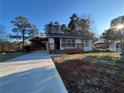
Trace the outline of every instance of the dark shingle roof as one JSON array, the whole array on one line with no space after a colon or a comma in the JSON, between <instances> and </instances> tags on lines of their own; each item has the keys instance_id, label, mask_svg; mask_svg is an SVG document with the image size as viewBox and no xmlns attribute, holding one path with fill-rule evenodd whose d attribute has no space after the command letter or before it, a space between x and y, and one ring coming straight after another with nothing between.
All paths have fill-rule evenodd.
<instances>
[{"instance_id":1,"label":"dark shingle roof","mask_svg":"<svg viewBox=\"0 0 124 93\"><path fill-rule=\"evenodd\" d=\"M89 38L85 36L85 38L83 35L75 34L71 34L59 33L50 33L52 34L48 34L47 37L58 38L76 38L83 39L87 39Z\"/></svg>"}]
</instances>

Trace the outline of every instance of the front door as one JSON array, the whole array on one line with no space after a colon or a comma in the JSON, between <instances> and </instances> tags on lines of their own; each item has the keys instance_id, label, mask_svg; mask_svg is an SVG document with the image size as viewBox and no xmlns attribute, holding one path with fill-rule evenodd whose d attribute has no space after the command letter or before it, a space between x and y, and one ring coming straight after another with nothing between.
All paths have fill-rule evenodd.
<instances>
[{"instance_id":1,"label":"front door","mask_svg":"<svg viewBox=\"0 0 124 93\"><path fill-rule=\"evenodd\" d=\"M55 38L54 41L55 45L55 49L60 50L60 38Z\"/></svg>"}]
</instances>

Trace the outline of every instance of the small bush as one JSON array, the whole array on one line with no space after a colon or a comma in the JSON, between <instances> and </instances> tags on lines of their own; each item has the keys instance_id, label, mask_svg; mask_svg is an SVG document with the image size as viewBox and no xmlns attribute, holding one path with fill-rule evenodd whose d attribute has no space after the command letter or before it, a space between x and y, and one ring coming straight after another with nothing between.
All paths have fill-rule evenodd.
<instances>
[{"instance_id":1,"label":"small bush","mask_svg":"<svg viewBox=\"0 0 124 93\"><path fill-rule=\"evenodd\" d=\"M73 54L82 53L83 51L79 49L64 49L64 52L68 54Z\"/></svg>"}]
</instances>

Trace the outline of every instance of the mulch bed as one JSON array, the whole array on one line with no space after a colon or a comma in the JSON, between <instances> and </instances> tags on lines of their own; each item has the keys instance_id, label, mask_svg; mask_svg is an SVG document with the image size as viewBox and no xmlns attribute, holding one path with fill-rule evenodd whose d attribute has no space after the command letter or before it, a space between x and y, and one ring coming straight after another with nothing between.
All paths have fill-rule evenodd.
<instances>
[{"instance_id":1,"label":"mulch bed","mask_svg":"<svg viewBox=\"0 0 124 93\"><path fill-rule=\"evenodd\" d=\"M93 63L89 62L84 62L83 59L77 60L65 60L67 61L61 60L64 62L60 62L61 58L57 58L57 59L58 60L54 59L55 64L60 75L68 91L68 93L124 93L124 64L121 64L121 68L116 64L108 64L100 62ZM90 60L92 61L92 57Z\"/></svg>"}]
</instances>

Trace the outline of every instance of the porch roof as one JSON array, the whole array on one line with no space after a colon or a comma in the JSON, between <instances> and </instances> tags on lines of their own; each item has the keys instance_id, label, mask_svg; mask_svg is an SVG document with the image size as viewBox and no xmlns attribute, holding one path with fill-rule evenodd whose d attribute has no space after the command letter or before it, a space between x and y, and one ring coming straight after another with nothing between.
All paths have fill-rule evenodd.
<instances>
[{"instance_id":1,"label":"porch roof","mask_svg":"<svg viewBox=\"0 0 124 93\"><path fill-rule=\"evenodd\" d=\"M93 43L94 45L97 44L105 44L105 40L104 39L100 39L98 40Z\"/></svg>"},{"instance_id":2,"label":"porch roof","mask_svg":"<svg viewBox=\"0 0 124 93\"><path fill-rule=\"evenodd\" d=\"M29 41L33 42L47 42L48 40L48 38L34 38Z\"/></svg>"},{"instance_id":3,"label":"porch roof","mask_svg":"<svg viewBox=\"0 0 124 93\"><path fill-rule=\"evenodd\" d=\"M89 39L89 38L85 36L85 38L83 35L71 34L58 33L52 33L48 35L47 36L47 37L58 38L71 38L84 39Z\"/></svg>"}]
</instances>

